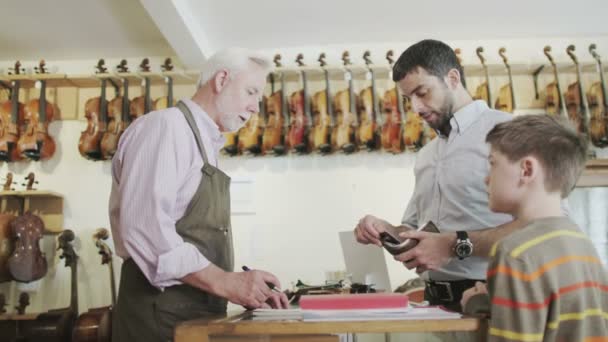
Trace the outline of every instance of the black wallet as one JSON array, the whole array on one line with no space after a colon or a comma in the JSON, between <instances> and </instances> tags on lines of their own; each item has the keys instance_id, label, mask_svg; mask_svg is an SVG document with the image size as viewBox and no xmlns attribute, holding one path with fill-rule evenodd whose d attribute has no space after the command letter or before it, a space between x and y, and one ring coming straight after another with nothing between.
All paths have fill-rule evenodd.
<instances>
[{"instance_id":1,"label":"black wallet","mask_svg":"<svg viewBox=\"0 0 608 342\"><path fill-rule=\"evenodd\" d=\"M418 243L418 239L410 239L402 238L398 235L403 232L414 230L414 229L401 226L396 228L390 227L384 232L380 233L380 239L383 246L388 252L394 255L397 255L405 252L416 246ZM432 221L430 221L417 229L417 231L421 231L435 233L439 233L440 231Z\"/></svg>"}]
</instances>

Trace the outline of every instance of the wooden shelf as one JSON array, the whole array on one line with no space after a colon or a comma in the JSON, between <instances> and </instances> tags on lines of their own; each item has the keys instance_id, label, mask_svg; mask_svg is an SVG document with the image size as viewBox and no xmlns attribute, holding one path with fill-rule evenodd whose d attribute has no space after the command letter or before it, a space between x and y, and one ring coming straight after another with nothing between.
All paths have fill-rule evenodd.
<instances>
[{"instance_id":1,"label":"wooden shelf","mask_svg":"<svg viewBox=\"0 0 608 342\"><path fill-rule=\"evenodd\" d=\"M597 159L588 161L586 167L578 181L576 187L608 187L608 159Z\"/></svg>"},{"instance_id":2,"label":"wooden shelf","mask_svg":"<svg viewBox=\"0 0 608 342\"><path fill-rule=\"evenodd\" d=\"M29 211L39 216L45 224L45 232L55 234L63 231L63 196L55 192L39 190L28 190L26 191L0 191L0 212L4 213L6 212L18 215L24 212Z\"/></svg>"},{"instance_id":3,"label":"wooden shelf","mask_svg":"<svg viewBox=\"0 0 608 342\"><path fill-rule=\"evenodd\" d=\"M199 75L197 71L188 71L178 72L169 72L155 73L151 72L143 73L112 73L81 75L51 74L6 75L0 76L0 81L7 83L17 80L21 81L21 87L26 89L34 87L37 80L46 80L48 88L65 87L88 88L99 88L101 79L109 79L114 80L117 84L121 85L121 79L126 78L134 85L142 82L145 77L150 77L152 85L156 85L165 84L165 77L173 77L173 84L194 84L197 82Z\"/></svg>"}]
</instances>

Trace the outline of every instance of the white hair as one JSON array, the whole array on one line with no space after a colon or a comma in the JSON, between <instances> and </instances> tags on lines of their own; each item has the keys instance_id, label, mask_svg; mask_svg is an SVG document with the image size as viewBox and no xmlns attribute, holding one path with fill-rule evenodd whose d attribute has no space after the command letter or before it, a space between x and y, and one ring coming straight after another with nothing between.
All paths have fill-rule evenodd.
<instances>
[{"instance_id":1,"label":"white hair","mask_svg":"<svg viewBox=\"0 0 608 342\"><path fill-rule=\"evenodd\" d=\"M197 89L203 86L221 70L227 70L231 76L248 69L252 63L261 67L269 72L272 66L272 63L270 59L256 51L234 47L221 50L210 57L204 64L201 70L200 76L197 85Z\"/></svg>"}]
</instances>

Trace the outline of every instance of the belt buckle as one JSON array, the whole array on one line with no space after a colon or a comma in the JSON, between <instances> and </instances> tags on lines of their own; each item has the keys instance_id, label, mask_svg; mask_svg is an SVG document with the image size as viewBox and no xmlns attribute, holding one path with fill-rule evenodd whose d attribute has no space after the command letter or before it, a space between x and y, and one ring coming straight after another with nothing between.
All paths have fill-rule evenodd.
<instances>
[{"instance_id":1,"label":"belt buckle","mask_svg":"<svg viewBox=\"0 0 608 342\"><path fill-rule=\"evenodd\" d=\"M444 301L451 302L454 300L453 292L452 291L450 282L444 281L435 281L434 283L441 286L445 287L447 295L447 298L439 298L439 299Z\"/></svg>"}]
</instances>

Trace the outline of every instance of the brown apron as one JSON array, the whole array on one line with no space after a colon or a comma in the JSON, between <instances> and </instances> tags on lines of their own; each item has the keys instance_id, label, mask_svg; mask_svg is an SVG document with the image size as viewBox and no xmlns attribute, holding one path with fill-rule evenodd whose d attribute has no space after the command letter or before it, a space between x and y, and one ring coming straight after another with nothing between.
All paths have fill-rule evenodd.
<instances>
[{"instance_id":1,"label":"brown apron","mask_svg":"<svg viewBox=\"0 0 608 342\"><path fill-rule=\"evenodd\" d=\"M129 259L123 263L117 304L113 311L113 327L112 342L163 342L172 340L175 325L182 321L200 318L226 312L227 302L226 300L185 284L168 287L161 291L150 284L133 260ZM194 245L209 261L226 271L233 271L233 256L232 235L230 219L230 197L229 193L230 179L226 174L209 163L202 142L199 130L190 111L182 101L176 105L182 112L191 128L204 162L201 181L182 218L177 221L176 226L177 233L186 241Z\"/></svg>"}]
</instances>

